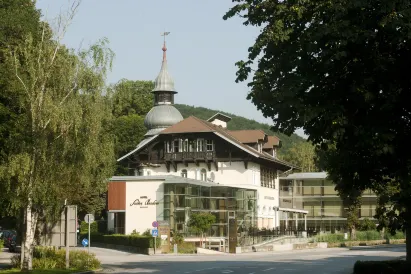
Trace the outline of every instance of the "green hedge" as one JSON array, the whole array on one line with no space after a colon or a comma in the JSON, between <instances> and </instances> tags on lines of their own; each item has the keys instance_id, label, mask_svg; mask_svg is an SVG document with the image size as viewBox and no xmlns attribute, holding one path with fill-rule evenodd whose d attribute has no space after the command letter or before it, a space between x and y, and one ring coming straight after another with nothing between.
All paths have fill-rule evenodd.
<instances>
[{"instance_id":1,"label":"green hedge","mask_svg":"<svg viewBox=\"0 0 411 274\"><path fill-rule=\"evenodd\" d=\"M401 260L393 260L389 261L357 261L354 265L353 274L370 274L381 273L388 274L407 273L411 273L411 264L405 261Z\"/></svg>"},{"instance_id":2,"label":"green hedge","mask_svg":"<svg viewBox=\"0 0 411 274\"><path fill-rule=\"evenodd\" d=\"M128 235L119 234L105 235L100 234L96 233L91 233L91 246L93 242L100 243L117 245L130 246L142 248L154 248L154 238L150 236ZM156 246L158 248L161 244L161 239L157 237ZM87 238L87 234L82 234L80 239Z\"/></svg>"},{"instance_id":3,"label":"green hedge","mask_svg":"<svg viewBox=\"0 0 411 274\"><path fill-rule=\"evenodd\" d=\"M403 232L399 231L394 235L389 234L387 233L383 236L379 231L373 230L369 231L357 231L356 233L356 237L355 241L369 241L391 239L405 239L405 236ZM323 235L318 235L315 237L316 241L320 242L337 243L348 241L354 241L349 236L347 240L344 239L344 234L321 234Z\"/></svg>"},{"instance_id":4,"label":"green hedge","mask_svg":"<svg viewBox=\"0 0 411 274\"><path fill-rule=\"evenodd\" d=\"M4 246L4 244L2 240L0 240L0 251L1 253Z\"/></svg>"},{"instance_id":5,"label":"green hedge","mask_svg":"<svg viewBox=\"0 0 411 274\"><path fill-rule=\"evenodd\" d=\"M81 234L85 233L88 233L88 228L89 224L84 221L82 221L80 227L80 232ZM98 233L98 226L97 222L94 222L90 224L90 232L93 233Z\"/></svg>"}]
</instances>

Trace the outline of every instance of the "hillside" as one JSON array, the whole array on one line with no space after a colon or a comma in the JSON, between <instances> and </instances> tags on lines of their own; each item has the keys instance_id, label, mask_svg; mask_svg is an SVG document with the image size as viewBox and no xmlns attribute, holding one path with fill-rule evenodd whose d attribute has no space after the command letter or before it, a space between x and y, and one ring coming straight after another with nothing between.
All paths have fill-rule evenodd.
<instances>
[{"instance_id":1,"label":"hillside","mask_svg":"<svg viewBox=\"0 0 411 274\"><path fill-rule=\"evenodd\" d=\"M219 112L229 116L233 119L227 125L228 129L232 130L251 129L261 129L265 132L270 135L274 135L278 137L282 140L282 147L279 151L279 154L282 155L286 154L289 149L295 144L305 142L305 139L295 134L288 136L284 134L278 132L274 132L270 130L270 126L268 124L260 123L254 120L217 110L214 110L202 107L197 107L180 104L176 104L175 107L180 111L184 118L186 118L191 115L197 117L201 119L206 120L215 114Z\"/></svg>"}]
</instances>

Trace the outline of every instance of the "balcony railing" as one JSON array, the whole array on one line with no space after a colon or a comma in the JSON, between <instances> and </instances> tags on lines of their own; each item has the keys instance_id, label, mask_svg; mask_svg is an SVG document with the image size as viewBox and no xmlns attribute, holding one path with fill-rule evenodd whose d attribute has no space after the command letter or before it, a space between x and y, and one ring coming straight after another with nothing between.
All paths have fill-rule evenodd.
<instances>
[{"instance_id":1,"label":"balcony railing","mask_svg":"<svg viewBox=\"0 0 411 274\"><path fill-rule=\"evenodd\" d=\"M190 160L188 161L201 160L213 160L215 156L215 152L213 151L207 151L203 152L175 152L165 153L165 160L168 161L174 160L177 161Z\"/></svg>"},{"instance_id":2,"label":"balcony railing","mask_svg":"<svg viewBox=\"0 0 411 274\"><path fill-rule=\"evenodd\" d=\"M338 191L335 190L335 186L303 186L299 187L283 186L284 187L280 187L280 197L289 197L310 196L338 196ZM372 191L368 189L363 192L363 196L375 196L376 194Z\"/></svg>"}]
</instances>

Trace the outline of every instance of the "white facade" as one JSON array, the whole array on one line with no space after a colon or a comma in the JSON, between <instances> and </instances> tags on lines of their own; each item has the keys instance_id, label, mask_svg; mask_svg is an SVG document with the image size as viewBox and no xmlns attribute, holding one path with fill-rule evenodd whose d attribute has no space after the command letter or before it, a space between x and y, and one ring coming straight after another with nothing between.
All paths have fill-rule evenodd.
<instances>
[{"instance_id":1,"label":"white facade","mask_svg":"<svg viewBox=\"0 0 411 274\"><path fill-rule=\"evenodd\" d=\"M168 172L166 166L163 164L155 166L149 166L143 167L140 171L141 175L146 176L169 175L179 176L206 181L210 181L224 185L235 186L252 186L257 189L257 207L258 227L261 228L265 227L271 229L279 226L279 212L275 210L279 207L279 182L278 175L275 181L275 187L274 189L261 186L260 175L260 164L249 162L246 170L244 162L218 162L218 172L212 162L211 167L211 171L208 171L208 166L204 163L199 163L199 165L192 163L188 163L188 166L181 163L177 163L177 172L175 172L173 167L170 168L170 172Z\"/></svg>"}]
</instances>

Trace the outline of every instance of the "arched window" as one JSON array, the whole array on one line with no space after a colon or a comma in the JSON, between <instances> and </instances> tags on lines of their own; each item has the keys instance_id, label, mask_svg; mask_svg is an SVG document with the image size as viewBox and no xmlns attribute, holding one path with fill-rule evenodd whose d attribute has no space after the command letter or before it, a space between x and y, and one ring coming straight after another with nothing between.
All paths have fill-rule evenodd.
<instances>
[{"instance_id":1,"label":"arched window","mask_svg":"<svg viewBox=\"0 0 411 274\"><path fill-rule=\"evenodd\" d=\"M206 181L207 177L207 173L206 169L201 169L201 179L202 181Z\"/></svg>"},{"instance_id":2,"label":"arched window","mask_svg":"<svg viewBox=\"0 0 411 274\"><path fill-rule=\"evenodd\" d=\"M184 168L181 172L181 176L185 178L187 178L187 170L185 169Z\"/></svg>"}]
</instances>

